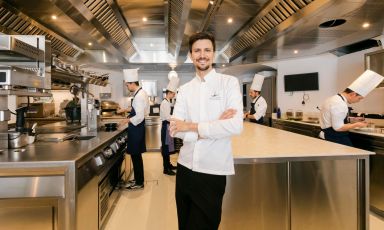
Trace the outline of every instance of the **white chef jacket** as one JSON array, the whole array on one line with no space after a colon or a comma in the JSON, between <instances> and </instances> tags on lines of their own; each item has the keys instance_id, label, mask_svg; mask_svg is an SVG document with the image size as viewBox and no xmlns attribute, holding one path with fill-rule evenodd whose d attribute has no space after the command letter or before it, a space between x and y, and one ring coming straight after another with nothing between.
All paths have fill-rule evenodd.
<instances>
[{"instance_id":1,"label":"white chef jacket","mask_svg":"<svg viewBox=\"0 0 384 230\"><path fill-rule=\"evenodd\" d=\"M339 96L340 95L335 95L325 100L320 109L320 126L323 130L324 129L331 127L335 130L339 129L340 128L344 125L344 120L346 117L348 113L348 107L347 100L343 95Z\"/></svg>"},{"instance_id":2,"label":"white chef jacket","mask_svg":"<svg viewBox=\"0 0 384 230\"><path fill-rule=\"evenodd\" d=\"M231 141L231 136L236 135L241 133L243 128L243 111L242 97L238 80L232 76L217 73L213 68L203 79L196 75L191 81L180 87L172 117L190 122L198 123L198 134L195 132L180 132L175 135L183 140L183 145L180 151L178 159L178 163L194 171L204 173L218 175L230 175L234 174L234 168ZM230 119L219 120L219 118L224 111L231 108L237 111L234 117Z\"/></svg>"},{"instance_id":3,"label":"white chef jacket","mask_svg":"<svg viewBox=\"0 0 384 230\"><path fill-rule=\"evenodd\" d=\"M257 97L251 102L254 103L255 103L254 108L256 112L255 114L251 115L252 116L253 116L255 120L259 120L260 118L265 116L267 108L267 104L264 98L261 95Z\"/></svg>"},{"instance_id":4,"label":"white chef jacket","mask_svg":"<svg viewBox=\"0 0 384 230\"><path fill-rule=\"evenodd\" d=\"M163 121L169 121L171 117L171 103L167 100L169 99L165 99L161 102L160 107L160 119Z\"/></svg>"},{"instance_id":5,"label":"white chef jacket","mask_svg":"<svg viewBox=\"0 0 384 230\"><path fill-rule=\"evenodd\" d=\"M142 89L136 94L136 95L133 100L132 105L133 108L135 109L136 115L130 118L130 122L134 125L136 126L142 122L149 113L149 109L150 109L148 97L146 92ZM137 90L136 90L134 94L138 91Z\"/></svg>"}]
</instances>

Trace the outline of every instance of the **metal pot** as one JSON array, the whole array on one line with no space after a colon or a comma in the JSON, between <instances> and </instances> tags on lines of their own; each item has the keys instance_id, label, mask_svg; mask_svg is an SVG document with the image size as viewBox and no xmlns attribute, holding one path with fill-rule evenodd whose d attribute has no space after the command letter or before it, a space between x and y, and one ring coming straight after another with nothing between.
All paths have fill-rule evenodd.
<instances>
[{"instance_id":1,"label":"metal pot","mask_svg":"<svg viewBox=\"0 0 384 230\"><path fill-rule=\"evenodd\" d=\"M35 136L31 136L26 133L16 132L9 132L8 135L8 148L12 149L16 148L20 148L32 143L35 141Z\"/></svg>"}]
</instances>

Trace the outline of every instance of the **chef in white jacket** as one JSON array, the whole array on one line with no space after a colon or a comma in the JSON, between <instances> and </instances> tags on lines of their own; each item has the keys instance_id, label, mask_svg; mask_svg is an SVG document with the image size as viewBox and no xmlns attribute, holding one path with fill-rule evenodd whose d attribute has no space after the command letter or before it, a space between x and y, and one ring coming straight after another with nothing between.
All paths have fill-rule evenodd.
<instances>
[{"instance_id":1,"label":"chef in white jacket","mask_svg":"<svg viewBox=\"0 0 384 230\"><path fill-rule=\"evenodd\" d=\"M189 40L189 56L195 66L196 76L190 81L179 88L170 127L170 134L183 139L183 145L180 150L178 160L176 180L176 199L179 229L218 229L221 218L221 207L226 184L226 175L234 175L234 167L231 144L231 136L241 134L243 127L243 113L242 96L238 79L228 75L217 73L212 66L215 50L215 40L212 34L201 32L191 36Z\"/></svg>"},{"instance_id":2,"label":"chef in white jacket","mask_svg":"<svg viewBox=\"0 0 384 230\"><path fill-rule=\"evenodd\" d=\"M176 166L173 166L170 162L170 152L173 152L174 150L173 138L169 136L169 125L172 113L172 106L171 101L175 96L179 83L179 78L176 76L172 76L169 83L167 86L166 91L166 96L163 100L160 105L160 119L162 120L161 135L161 144L162 142L161 151L163 159L163 173L167 175L176 175L173 169L176 169Z\"/></svg>"},{"instance_id":3,"label":"chef in white jacket","mask_svg":"<svg viewBox=\"0 0 384 230\"><path fill-rule=\"evenodd\" d=\"M351 85L342 92L327 99L320 108L320 124L322 131L319 136L326 140L344 145L353 146L353 145L349 137L349 130L356 128L366 127L368 122L360 121L353 123L349 123L348 115L349 116L348 104L356 103L361 100L370 92L383 80L384 77L370 70L366 70L363 74L356 79Z\"/></svg>"},{"instance_id":4,"label":"chef in white jacket","mask_svg":"<svg viewBox=\"0 0 384 230\"><path fill-rule=\"evenodd\" d=\"M128 132L127 149L127 153L131 155L133 166L134 176L134 180L126 184L126 188L131 190L144 188L144 171L143 166L142 153L146 152L145 131L145 118L149 113L149 103L147 93L141 88L139 84L138 73L138 69L123 69L124 77L124 83L128 90L134 94L134 95L131 101L132 108L131 109L128 117L123 123L128 123L127 134ZM117 112L125 112L128 111L123 109Z\"/></svg>"},{"instance_id":5,"label":"chef in white jacket","mask_svg":"<svg viewBox=\"0 0 384 230\"><path fill-rule=\"evenodd\" d=\"M251 107L250 111L244 114L244 118L248 118L250 121L255 123L262 124L264 123L264 119L267 109L267 105L266 100L260 95L264 79L264 76L259 74L255 74L253 80L252 84L250 88L249 95L252 99Z\"/></svg>"}]
</instances>

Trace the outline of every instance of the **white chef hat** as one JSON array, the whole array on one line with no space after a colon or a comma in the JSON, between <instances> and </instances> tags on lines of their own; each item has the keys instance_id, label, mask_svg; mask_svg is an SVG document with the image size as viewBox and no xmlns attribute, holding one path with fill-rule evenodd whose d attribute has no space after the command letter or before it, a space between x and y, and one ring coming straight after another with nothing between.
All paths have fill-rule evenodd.
<instances>
[{"instance_id":1,"label":"white chef hat","mask_svg":"<svg viewBox=\"0 0 384 230\"><path fill-rule=\"evenodd\" d=\"M125 82L135 82L139 81L138 76L138 68L134 69L123 69L124 79Z\"/></svg>"},{"instance_id":2,"label":"white chef hat","mask_svg":"<svg viewBox=\"0 0 384 230\"><path fill-rule=\"evenodd\" d=\"M177 89L179 84L179 78L177 77L172 77L170 80L166 89L173 92L176 92Z\"/></svg>"},{"instance_id":3,"label":"white chef hat","mask_svg":"<svg viewBox=\"0 0 384 230\"><path fill-rule=\"evenodd\" d=\"M376 87L380 84L384 77L371 70L366 70L363 74L358 77L348 88L352 90L360 95L364 97Z\"/></svg>"},{"instance_id":4,"label":"white chef hat","mask_svg":"<svg viewBox=\"0 0 384 230\"><path fill-rule=\"evenodd\" d=\"M251 89L257 91L261 91L261 90L263 83L265 77L264 76L259 74L255 74L253 80L251 87Z\"/></svg>"}]
</instances>

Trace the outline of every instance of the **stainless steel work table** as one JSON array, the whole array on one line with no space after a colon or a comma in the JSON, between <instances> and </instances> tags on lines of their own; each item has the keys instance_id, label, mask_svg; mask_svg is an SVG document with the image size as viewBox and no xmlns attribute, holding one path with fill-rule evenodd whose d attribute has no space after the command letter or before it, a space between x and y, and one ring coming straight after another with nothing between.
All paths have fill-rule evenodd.
<instances>
[{"instance_id":1,"label":"stainless steel work table","mask_svg":"<svg viewBox=\"0 0 384 230\"><path fill-rule=\"evenodd\" d=\"M0 153L0 221L4 227L8 223L13 226L16 217L12 216L12 212L19 214L26 211L25 220L16 219L16 221L28 222L29 229L76 229L79 218L76 213L77 198L78 200L76 177L77 169L81 167L84 163L95 155L99 151L110 144L109 142L115 137L123 132L123 130L119 130L112 132L103 132L103 131L88 133L82 132L82 135L96 136L88 140L69 140L61 142L36 142L19 149L8 149ZM45 215L49 222L38 221L37 218L44 218L40 215ZM97 224L97 215L91 218L96 218ZM49 124L44 127L46 128L52 124Z\"/></svg>"},{"instance_id":2,"label":"stainless steel work table","mask_svg":"<svg viewBox=\"0 0 384 230\"><path fill-rule=\"evenodd\" d=\"M328 142L323 140L251 123L245 121L243 134L233 138L233 149L235 161L235 175L228 177L226 191L224 198L221 229L297 229L314 230L335 229L339 230L368 229L369 179L369 155L375 153Z\"/></svg>"}]
</instances>

